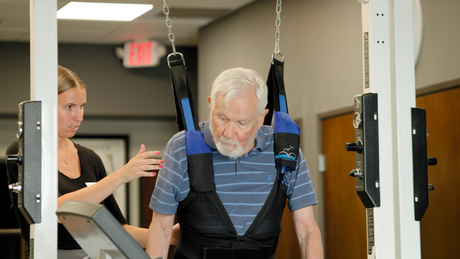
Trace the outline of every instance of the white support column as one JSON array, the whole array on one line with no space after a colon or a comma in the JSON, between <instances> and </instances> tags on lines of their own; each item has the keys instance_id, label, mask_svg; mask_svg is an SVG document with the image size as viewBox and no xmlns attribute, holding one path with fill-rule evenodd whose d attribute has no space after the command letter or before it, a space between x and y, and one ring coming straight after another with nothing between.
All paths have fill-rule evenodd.
<instances>
[{"instance_id":1,"label":"white support column","mask_svg":"<svg viewBox=\"0 0 460 259\"><path fill-rule=\"evenodd\" d=\"M395 226L396 221L394 207L394 177L393 173L395 161L393 155L394 143L393 145L392 97L391 64L390 19L389 0L371 0L362 2L362 20L364 60L364 93L378 93L379 150L379 172L380 170L379 182L381 205L380 207L373 208L373 220L367 215L368 222L372 220L374 227L374 250L371 255L368 252L368 259L375 258L381 259L392 258L397 258L395 244L396 233Z\"/></svg>"},{"instance_id":2,"label":"white support column","mask_svg":"<svg viewBox=\"0 0 460 259\"><path fill-rule=\"evenodd\" d=\"M41 199L42 205L42 223L31 225L31 230L30 237L34 239L34 246L32 251L34 258L47 259L57 259L57 217L55 213L57 206L58 171L57 166L57 16L57 0L30 0L30 27L31 95L31 100L35 100L42 101L42 195Z\"/></svg>"},{"instance_id":3,"label":"white support column","mask_svg":"<svg viewBox=\"0 0 460 259\"><path fill-rule=\"evenodd\" d=\"M394 131L395 136L393 140L395 144L394 155L396 161L396 165L394 169L395 181L395 209L397 222L396 223L398 236L397 240L396 247L398 253L396 258L421 258L420 231L420 225L418 221L415 221L414 208L413 172L412 159L412 139L411 108L416 107L415 94L414 34L413 11L413 0L391 0L392 21L392 36L393 34L392 47L394 56L393 63L394 97L394 113L393 117Z\"/></svg>"},{"instance_id":4,"label":"white support column","mask_svg":"<svg viewBox=\"0 0 460 259\"><path fill-rule=\"evenodd\" d=\"M367 258L392 258L396 259L415 258L421 258L420 245L420 233L419 222L414 220L411 124L411 107L415 107L415 78L413 24L413 0L357 0L362 3L364 66L364 93L378 93L380 181L380 188L381 206L373 209L373 214L375 250Z\"/></svg>"}]
</instances>

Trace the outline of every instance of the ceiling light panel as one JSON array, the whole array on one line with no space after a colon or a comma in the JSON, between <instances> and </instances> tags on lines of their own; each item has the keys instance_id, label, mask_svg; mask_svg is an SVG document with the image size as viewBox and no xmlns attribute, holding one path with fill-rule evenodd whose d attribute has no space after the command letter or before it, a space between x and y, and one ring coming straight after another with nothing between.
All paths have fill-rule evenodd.
<instances>
[{"instance_id":1,"label":"ceiling light panel","mask_svg":"<svg viewBox=\"0 0 460 259\"><path fill-rule=\"evenodd\" d=\"M148 4L133 4L111 3L78 2L70 2L61 8L57 13L57 18L60 19L100 20L109 21L130 21L136 18L152 9L154 5Z\"/></svg>"}]
</instances>

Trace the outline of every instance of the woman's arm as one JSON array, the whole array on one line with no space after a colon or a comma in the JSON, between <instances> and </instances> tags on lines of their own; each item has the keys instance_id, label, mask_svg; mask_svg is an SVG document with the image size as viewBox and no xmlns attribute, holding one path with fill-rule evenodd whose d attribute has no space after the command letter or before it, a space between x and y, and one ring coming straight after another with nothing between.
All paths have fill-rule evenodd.
<instances>
[{"instance_id":1,"label":"woman's arm","mask_svg":"<svg viewBox=\"0 0 460 259\"><path fill-rule=\"evenodd\" d=\"M158 159L154 159L148 158L158 155L159 151L145 151L145 146L141 145L139 153L120 169L109 175L92 185L63 195L58 198L58 208L67 200L81 200L96 203L100 203L115 191L119 187L123 184L142 177L153 177L157 173L147 172L153 170L160 170L162 161Z\"/></svg>"},{"instance_id":2,"label":"woman's arm","mask_svg":"<svg viewBox=\"0 0 460 259\"><path fill-rule=\"evenodd\" d=\"M136 227L126 224L122 226L130 235L141 247L145 249L147 242L148 230L149 229L145 228Z\"/></svg>"}]
</instances>

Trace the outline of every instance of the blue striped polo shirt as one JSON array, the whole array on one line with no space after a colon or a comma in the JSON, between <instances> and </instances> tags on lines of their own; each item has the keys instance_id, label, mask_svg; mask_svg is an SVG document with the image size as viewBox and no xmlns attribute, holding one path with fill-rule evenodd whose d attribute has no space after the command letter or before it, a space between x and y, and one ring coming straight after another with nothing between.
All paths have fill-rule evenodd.
<instances>
[{"instance_id":1,"label":"blue striped polo shirt","mask_svg":"<svg viewBox=\"0 0 460 259\"><path fill-rule=\"evenodd\" d=\"M232 221L239 235L244 235L264 203L273 186L277 171L275 167L274 152L273 127L263 125L257 132L255 148L238 159L232 159L217 152L216 146L209 128L209 121L199 124L207 144L212 148L213 166L215 178L216 191ZM175 213L180 201L184 200L190 191L190 185L187 167L187 157L185 143L185 132L181 131L173 136L165 147L164 154L164 166L158 174L156 186L152 195L149 207L153 210L162 214L171 215ZM308 206L317 204L316 196L314 191L310 174L302 152L300 150L297 169L293 171L287 171L284 180L287 185L288 205L290 212Z\"/></svg>"}]
</instances>

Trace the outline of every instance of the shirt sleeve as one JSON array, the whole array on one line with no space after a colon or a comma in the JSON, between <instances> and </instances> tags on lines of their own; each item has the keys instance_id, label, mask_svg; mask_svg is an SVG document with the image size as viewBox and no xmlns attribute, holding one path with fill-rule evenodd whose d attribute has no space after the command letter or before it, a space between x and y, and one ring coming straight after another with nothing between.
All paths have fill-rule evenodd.
<instances>
[{"instance_id":1,"label":"shirt sleeve","mask_svg":"<svg viewBox=\"0 0 460 259\"><path fill-rule=\"evenodd\" d=\"M185 143L185 135L183 130L171 138L166 147L163 153L163 158L164 162L163 167L159 172L154 190L151 199L149 207L156 212L167 215L171 215L175 213L178 205L188 194L190 187L187 168L187 159Z\"/></svg>"},{"instance_id":2,"label":"shirt sleeve","mask_svg":"<svg viewBox=\"0 0 460 259\"><path fill-rule=\"evenodd\" d=\"M313 185L310 173L306 163L306 161L301 150L299 150L299 158L297 167L295 171L289 171L286 173L285 180L288 184L288 188L287 192L288 198L288 207L291 212L308 206L317 204L316 194L313 188Z\"/></svg>"}]
</instances>

